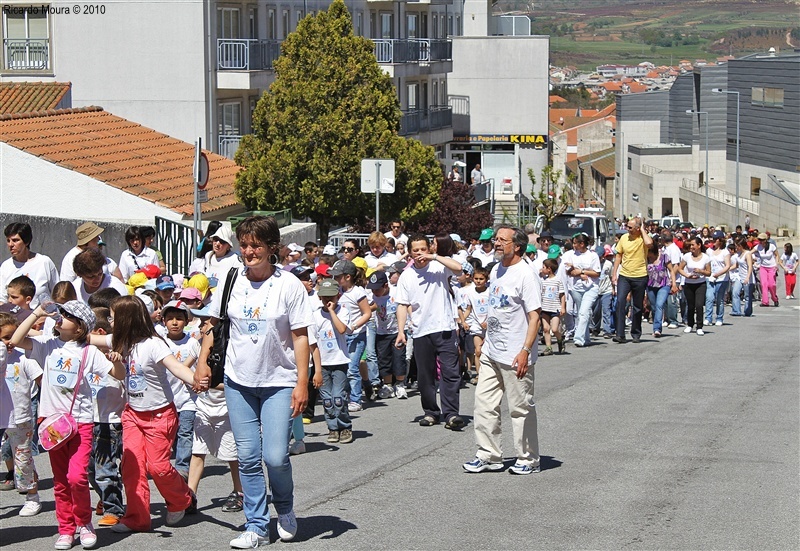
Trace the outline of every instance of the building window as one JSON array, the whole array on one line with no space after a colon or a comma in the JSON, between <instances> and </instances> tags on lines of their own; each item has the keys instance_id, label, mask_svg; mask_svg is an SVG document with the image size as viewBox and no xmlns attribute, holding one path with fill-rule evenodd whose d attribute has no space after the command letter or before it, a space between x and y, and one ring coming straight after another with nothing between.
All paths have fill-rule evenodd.
<instances>
[{"instance_id":1,"label":"building window","mask_svg":"<svg viewBox=\"0 0 800 551\"><path fill-rule=\"evenodd\" d=\"M447 30L448 30L447 35L452 35L454 34L453 29L453 17L454 16L450 15L448 16L447 25L448 25Z\"/></svg>"},{"instance_id":2,"label":"building window","mask_svg":"<svg viewBox=\"0 0 800 551\"><path fill-rule=\"evenodd\" d=\"M267 20L268 26L268 38L271 40L276 40L277 38L276 13L274 9L270 9L268 12L268 22Z\"/></svg>"},{"instance_id":3,"label":"building window","mask_svg":"<svg viewBox=\"0 0 800 551\"><path fill-rule=\"evenodd\" d=\"M438 79L434 79L432 82L432 99L435 107L436 106L441 105L439 102L439 83Z\"/></svg>"},{"instance_id":4,"label":"building window","mask_svg":"<svg viewBox=\"0 0 800 551\"><path fill-rule=\"evenodd\" d=\"M218 107L218 135L241 135L241 103L237 102L220 103Z\"/></svg>"},{"instance_id":5,"label":"building window","mask_svg":"<svg viewBox=\"0 0 800 551\"><path fill-rule=\"evenodd\" d=\"M439 38L439 33L438 22L439 18L438 14L433 14L432 19L433 34L433 38Z\"/></svg>"},{"instance_id":6,"label":"building window","mask_svg":"<svg viewBox=\"0 0 800 551\"><path fill-rule=\"evenodd\" d=\"M254 39L258 39L259 35L257 20L257 8L249 8L249 38Z\"/></svg>"},{"instance_id":7,"label":"building window","mask_svg":"<svg viewBox=\"0 0 800 551\"><path fill-rule=\"evenodd\" d=\"M751 192L751 196L760 196L761 179L756 177L751 177L750 180Z\"/></svg>"},{"instance_id":8,"label":"building window","mask_svg":"<svg viewBox=\"0 0 800 551\"><path fill-rule=\"evenodd\" d=\"M407 84L407 103L409 111L416 110L418 103L418 86L415 82L411 84Z\"/></svg>"},{"instance_id":9,"label":"building window","mask_svg":"<svg viewBox=\"0 0 800 551\"><path fill-rule=\"evenodd\" d=\"M2 14L2 25L4 70L47 70L51 68L49 55L50 43L48 14L38 6L14 6L14 11L3 9Z\"/></svg>"},{"instance_id":10,"label":"building window","mask_svg":"<svg viewBox=\"0 0 800 551\"><path fill-rule=\"evenodd\" d=\"M381 21L380 38L385 39L389 39L393 38L393 14L389 13L381 13L380 15Z\"/></svg>"},{"instance_id":11,"label":"building window","mask_svg":"<svg viewBox=\"0 0 800 551\"><path fill-rule=\"evenodd\" d=\"M425 13L420 14L419 37L422 38L428 38L428 15L429 14Z\"/></svg>"},{"instance_id":12,"label":"building window","mask_svg":"<svg viewBox=\"0 0 800 551\"><path fill-rule=\"evenodd\" d=\"M371 38L378 38L377 32L376 13L372 10L370 13L370 34Z\"/></svg>"},{"instance_id":13,"label":"building window","mask_svg":"<svg viewBox=\"0 0 800 551\"><path fill-rule=\"evenodd\" d=\"M240 10L237 8L217 8L218 17L217 21L218 29L218 38L227 39L236 39L240 38Z\"/></svg>"},{"instance_id":14,"label":"building window","mask_svg":"<svg viewBox=\"0 0 800 551\"><path fill-rule=\"evenodd\" d=\"M356 15L355 26L355 33L359 36L364 36L363 25L363 13L358 11Z\"/></svg>"},{"instance_id":15,"label":"building window","mask_svg":"<svg viewBox=\"0 0 800 551\"><path fill-rule=\"evenodd\" d=\"M455 24L455 35L460 36L463 34L461 17L460 15L456 15Z\"/></svg>"},{"instance_id":16,"label":"building window","mask_svg":"<svg viewBox=\"0 0 800 551\"><path fill-rule=\"evenodd\" d=\"M285 39L290 32L290 14L289 10L283 10L282 15L282 38Z\"/></svg>"},{"instance_id":17,"label":"building window","mask_svg":"<svg viewBox=\"0 0 800 551\"><path fill-rule=\"evenodd\" d=\"M629 157L627 160L627 168L628 170L632 170L632 158Z\"/></svg>"},{"instance_id":18,"label":"building window","mask_svg":"<svg viewBox=\"0 0 800 551\"><path fill-rule=\"evenodd\" d=\"M406 14L407 27L407 31L406 38L418 38L417 21L417 14Z\"/></svg>"},{"instance_id":19,"label":"building window","mask_svg":"<svg viewBox=\"0 0 800 551\"><path fill-rule=\"evenodd\" d=\"M784 88L773 88L753 87L751 90L751 105L758 106L780 108L784 106Z\"/></svg>"}]
</instances>

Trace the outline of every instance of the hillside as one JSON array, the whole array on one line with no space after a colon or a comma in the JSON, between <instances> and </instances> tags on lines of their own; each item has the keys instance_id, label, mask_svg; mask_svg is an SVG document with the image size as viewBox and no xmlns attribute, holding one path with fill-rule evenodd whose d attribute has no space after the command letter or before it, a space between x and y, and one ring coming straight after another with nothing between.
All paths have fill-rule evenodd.
<instances>
[{"instance_id":1,"label":"hillside","mask_svg":"<svg viewBox=\"0 0 800 551\"><path fill-rule=\"evenodd\" d=\"M648 60L658 64L675 64L681 59L713 59L727 55L740 56L755 52L763 52L774 46L778 51L800 47L800 0L580 0L544 0L535 2L507 1L495 3L495 11L525 13L532 18L532 32L551 35L551 63L555 65L573 65L587 70L604 63L631 63Z\"/></svg>"}]
</instances>

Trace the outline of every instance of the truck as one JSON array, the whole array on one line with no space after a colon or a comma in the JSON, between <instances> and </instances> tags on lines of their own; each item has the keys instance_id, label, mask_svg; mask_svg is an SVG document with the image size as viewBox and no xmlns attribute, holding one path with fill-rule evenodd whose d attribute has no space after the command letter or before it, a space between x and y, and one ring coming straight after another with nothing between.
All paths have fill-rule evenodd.
<instances>
[{"instance_id":1,"label":"truck","mask_svg":"<svg viewBox=\"0 0 800 551\"><path fill-rule=\"evenodd\" d=\"M585 233L593 240L596 250L602 251L604 244L613 244L617 231L616 223L611 212L598 208L588 207L578 209L558 215L550 222L549 229L545 227L545 221L543 216L539 216L534 223L535 232L540 235L546 228L553 235L555 243L561 245L578 233Z\"/></svg>"}]
</instances>

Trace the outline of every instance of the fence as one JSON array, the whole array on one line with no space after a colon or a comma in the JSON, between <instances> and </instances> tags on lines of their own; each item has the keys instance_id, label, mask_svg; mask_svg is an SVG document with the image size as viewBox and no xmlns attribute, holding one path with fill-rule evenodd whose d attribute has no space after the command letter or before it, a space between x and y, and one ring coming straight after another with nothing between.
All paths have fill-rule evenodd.
<instances>
[{"instance_id":1,"label":"fence","mask_svg":"<svg viewBox=\"0 0 800 551\"><path fill-rule=\"evenodd\" d=\"M190 226L155 216L156 228L156 248L162 252L168 274L180 273L188 275L189 266L196 257L192 242L192 236L194 229Z\"/></svg>"},{"instance_id":2,"label":"fence","mask_svg":"<svg viewBox=\"0 0 800 551\"><path fill-rule=\"evenodd\" d=\"M711 200L731 205L735 208L736 202L736 195L709 186L708 191L708 195ZM759 203L748 199L744 199L739 197L739 206L740 210L746 211L759 216ZM681 187L699 194L705 196L706 191L697 181L684 178L682 181Z\"/></svg>"}]
</instances>

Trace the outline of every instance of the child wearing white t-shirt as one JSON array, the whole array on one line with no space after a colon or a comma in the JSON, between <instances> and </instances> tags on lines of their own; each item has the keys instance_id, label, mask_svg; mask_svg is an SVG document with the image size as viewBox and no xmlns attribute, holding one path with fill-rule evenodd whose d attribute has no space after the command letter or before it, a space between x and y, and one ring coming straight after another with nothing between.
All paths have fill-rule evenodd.
<instances>
[{"instance_id":1,"label":"child wearing white t-shirt","mask_svg":"<svg viewBox=\"0 0 800 551\"><path fill-rule=\"evenodd\" d=\"M94 328L95 316L88 306L74 299L58 306L55 330L57 336L43 335L31 338L27 334L39 318L48 315L41 305L18 327L12 338L12 344L26 350L26 355L44 367L39 414L43 418L58 413L71 413L77 424L77 433L60 447L49 452L52 470L59 536L55 544L55 549L71 549L77 532L84 549L96 545L97 537L91 522L92 510L87 471L92 448L93 416L91 381L94 374L103 377L109 374L118 379L124 378L124 368L115 366L95 347L87 343L90 331Z\"/></svg>"}]
</instances>

